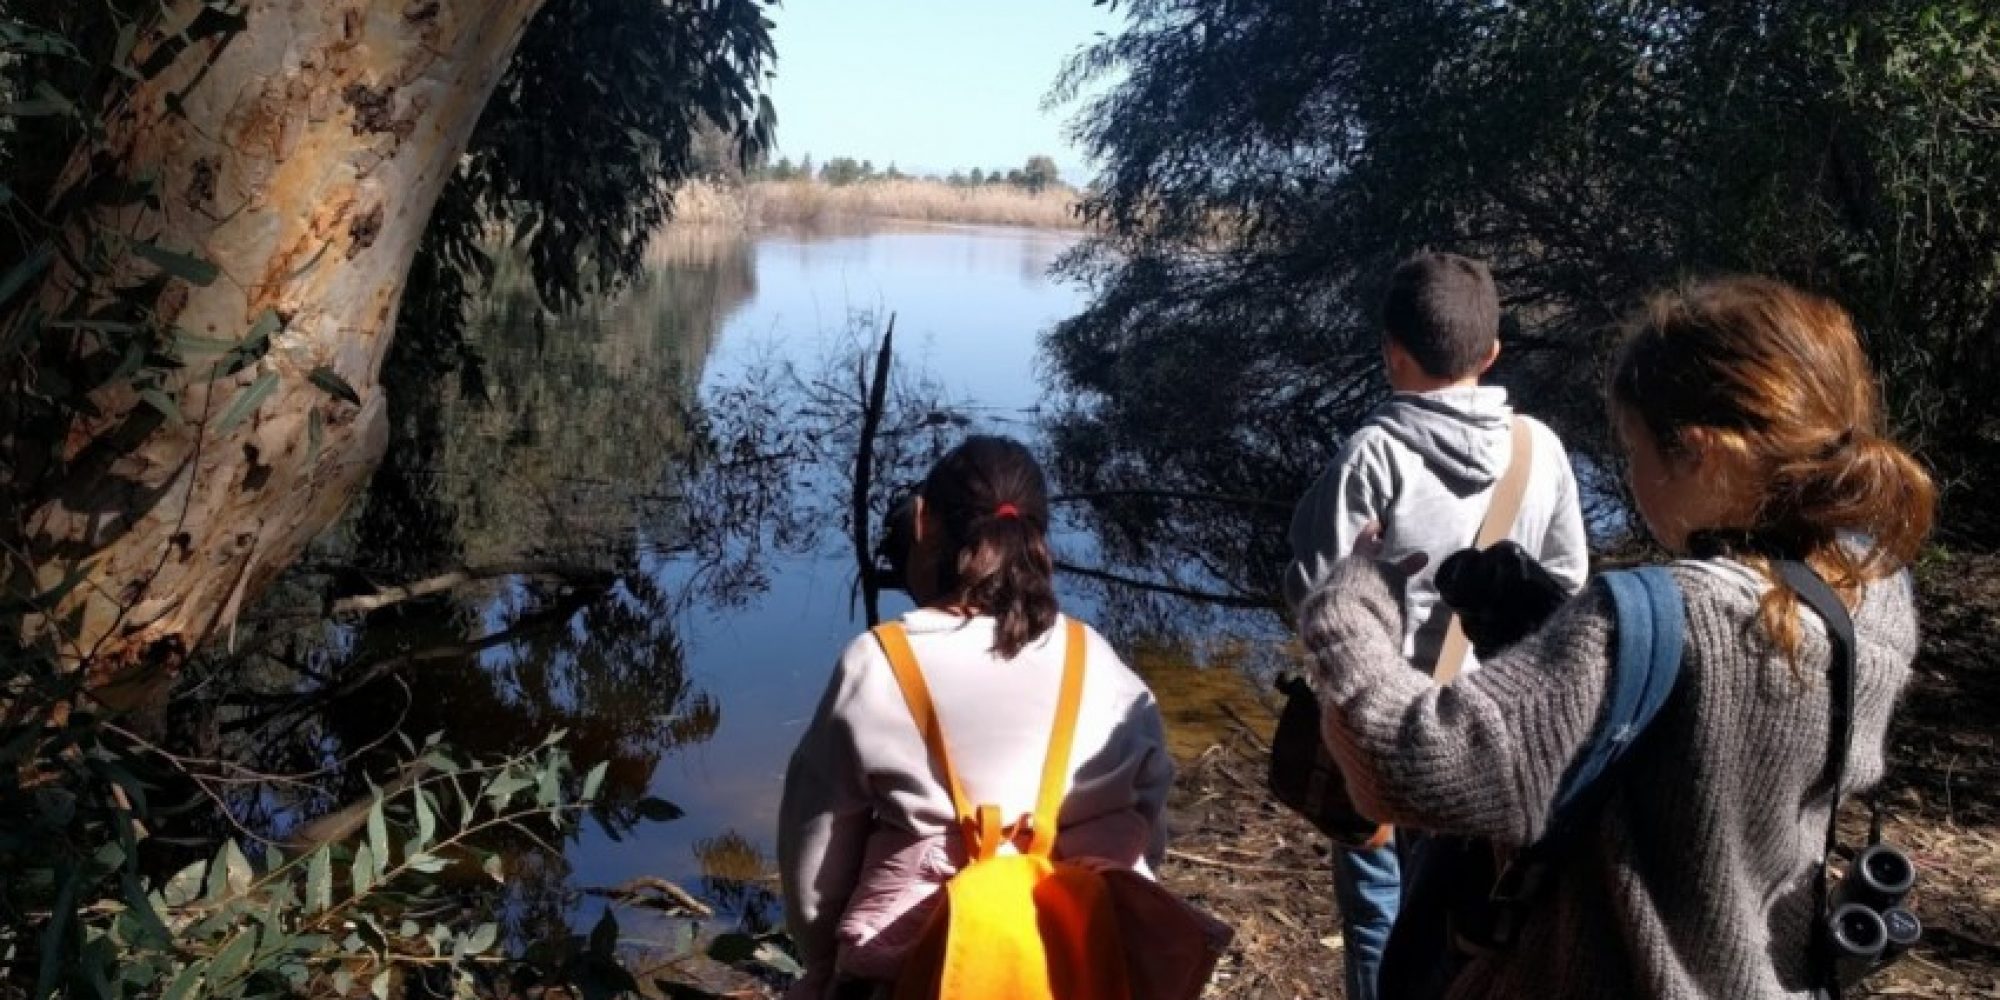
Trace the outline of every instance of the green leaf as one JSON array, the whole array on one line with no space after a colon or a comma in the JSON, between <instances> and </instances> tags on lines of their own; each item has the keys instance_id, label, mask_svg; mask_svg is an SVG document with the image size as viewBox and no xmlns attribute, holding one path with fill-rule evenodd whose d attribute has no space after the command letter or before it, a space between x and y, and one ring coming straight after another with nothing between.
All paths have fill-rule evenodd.
<instances>
[{"instance_id":1,"label":"green leaf","mask_svg":"<svg viewBox=\"0 0 2000 1000\"><path fill-rule=\"evenodd\" d=\"M640 816L647 820L657 822L666 822L678 819L685 815L680 807L657 797L647 797L640 800L635 807Z\"/></svg>"},{"instance_id":2,"label":"green leaf","mask_svg":"<svg viewBox=\"0 0 2000 1000\"><path fill-rule=\"evenodd\" d=\"M560 775L554 767L548 767L541 772L537 786L537 805L546 809L553 809L561 802Z\"/></svg>"},{"instance_id":3,"label":"green leaf","mask_svg":"<svg viewBox=\"0 0 2000 1000\"><path fill-rule=\"evenodd\" d=\"M382 794L376 789L367 817L367 829L369 841L377 864L386 869L391 865L391 847L389 843Z\"/></svg>"},{"instance_id":4,"label":"green leaf","mask_svg":"<svg viewBox=\"0 0 2000 1000\"><path fill-rule=\"evenodd\" d=\"M199 336L188 332L176 330L174 336L174 353L181 357L199 356L221 354L234 350L239 346L237 342Z\"/></svg>"},{"instance_id":5,"label":"green leaf","mask_svg":"<svg viewBox=\"0 0 2000 1000\"><path fill-rule=\"evenodd\" d=\"M332 904L331 848L322 847L314 851L308 865L307 913L315 913L328 909Z\"/></svg>"},{"instance_id":6,"label":"green leaf","mask_svg":"<svg viewBox=\"0 0 2000 1000\"><path fill-rule=\"evenodd\" d=\"M162 890L162 897L169 907L180 907L188 905L198 898L203 882L203 875L207 866L205 862L198 861L188 865L170 879Z\"/></svg>"},{"instance_id":7,"label":"green leaf","mask_svg":"<svg viewBox=\"0 0 2000 1000\"><path fill-rule=\"evenodd\" d=\"M206 959L198 959L185 966L174 976L161 996L161 1000L186 1000L203 977L209 965Z\"/></svg>"},{"instance_id":8,"label":"green leaf","mask_svg":"<svg viewBox=\"0 0 2000 1000\"><path fill-rule=\"evenodd\" d=\"M313 368L308 377L310 382L330 395L357 406L361 405L361 400L357 392L347 381L331 368L324 366Z\"/></svg>"},{"instance_id":9,"label":"green leaf","mask_svg":"<svg viewBox=\"0 0 2000 1000\"><path fill-rule=\"evenodd\" d=\"M376 873L375 863L370 848L367 844L362 844L355 852L351 868L351 876L354 888L354 894L358 896L367 893L374 884Z\"/></svg>"},{"instance_id":10,"label":"green leaf","mask_svg":"<svg viewBox=\"0 0 2000 1000\"><path fill-rule=\"evenodd\" d=\"M275 371L267 371L248 387L238 393L216 424L216 434L226 433L242 422L255 411L277 386L280 375Z\"/></svg>"},{"instance_id":11,"label":"green leaf","mask_svg":"<svg viewBox=\"0 0 2000 1000\"><path fill-rule=\"evenodd\" d=\"M371 985L371 994L378 1000L388 1000L390 995L391 977L392 970L386 967L375 977Z\"/></svg>"},{"instance_id":12,"label":"green leaf","mask_svg":"<svg viewBox=\"0 0 2000 1000\"><path fill-rule=\"evenodd\" d=\"M122 26L118 34L116 44L110 65L113 70L136 82L141 79L139 74L131 65L130 58L136 43L138 26L136 21L129 21Z\"/></svg>"},{"instance_id":13,"label":"green leaf","mask_svg":"<svg viewBox=\"0 0 2000 1000\"><path fill-rule=\"evenodd\" d=\"M261 356L271 336L282 327L282 319L275 308L266 307L259 315L246 335L236 348L251 357Z\"/></svg>"},{"instance_id":14,"label":"green leaf","mask_svg":"<svg viewBox=\"0 0 2000 1000\"><path fill-rule=\"evenodd\" d=\"M353 976L351 971L343 967L335 970L332 976L333 984L336 994L343 997L349 994L353 987Z\"/></svg>"},{"instance_id":15,"label":"green leaf","mask_svg":"<svg viewBox=\"0 0 2000 1000\"><path fill-rule=\"evenodd\" d=\"M600 762L591 769L586 776L581 791L581 800L587 803L594 801L600 787L607 773L609 760Z\"/></svg>"},{"instance_id":16,"label":"green leaf","mask_svg":"<svg viewBox=\"0 0 2000 1000\"><path fill-rule=\"evenodd\" d=\"M212 962L210 979L212 987L234 980L243 972L256 948L258 930L254 924L244 928L227 942L217 953Z\"/></svg>"},{"instance_id":17,"label":"green leaf","mask_svg":"<svg viewBox=\"0 0 2000 1000\"><path fill-rule=\"evenodd\" d=\"M413 850L422 851L432 843L436 829L436 818L430 790L419 788L414 797L413 805L417 827L417 835L411 846Z\"/></svg>"},{"instance_id":18,"label":"green leaf","mask_svg":"<svg viewBox=\"0 0 2000 1000\"><path fill-rule=\"evenodd\" d=\"M177 403L161 389L149 388L140 391L140 398L156 411L172 420L176 424L185 424L185 419Z\"/></svg>"},{"instance_id":19,"label":"green leaf","mask_svg":"<svg viewBox=\"0 0 2000 1000\"><path fill-rule=\"evenodd\" d=\"M135 254L153 264L164 272L198 287L205 287L213 283L219 275L219 268L213 263L194 255L165 249L149 242L139 241L130 245Z\"/></svg>"},{"instance_id":20,"label":"green leaf","mask_svg":"<svg viewBox=\"0 0 2000 1000\"><path fill-rule=\"evenodd\" d=\"M610 908L607 907L589 935L589 953L594 956L608 960L614 956L619 934L618 924Z\"/></svg>"},{"instance_id":21,"label":"green leaf","mask_svg":"<svg viewBox=\"0 0 2000 1000\"><path fill-rule=\"evenodd\" d=\"M6 303L24 286L43 271L53 261L54 249L51 244L45 243L39 245L24 259L11 268L4 278L0 278L0 304Z\"/></svg>"},{"instance_id":22,"label":"green leaf","mask_svg":"<svg viewBox=\"0 0 2000 1000\"><path fill-rule=\"evenodd\" d=\"M224 870L228 890L233 894L240 894L248 891L255 878L254 871L251 864L234 839L227 839L224 843L219 856L219 860Z\"/></svg>"},{"instance_id":23,"label":"green leaf","mask_svg":"<svg viewBox=\"0 0 2000 1000\"><path fill-rule=\"evenodd\" d=\"M502 806L518 792L533 786L534 782L518 775L506 774L497 778L486 788L485 795L497 806Z\"/></svg>"},{"instance_id":24,"label":"green leaf","mask_svg":"<svg viewBox=\"0 0 2000 1000\"><path fill-rule=\"evenodd\" d=\"M444 869L450 865L446 859L427 853L417 852L409 855L405 860L405 865L413 869L426 874L433 874Z\"/></svg>"},{"instance_id":25,"label":"green leaf","mask_svg":"<svg viewBox=\"0 0 2000 1000\"><path fill-rule=\"evenodd\" d=\"M796 978L805 975L805 969L793 956L768 942L761 942L752 957L753 960L783 975Z\"/></svg>"},{"instance_id":26,"label":"green leaf","mask_svg":"<svg viewBox=\"0 0 2000 1000\"><path fill-rule=\"evenodd\" d=\"M60 886L48 921L41 934L40 963L35 997L47 997L54 991L63 968L61 958L66 940L71 937L70 929L75 917L75 898L79 880L77 871L66 868L59 876Z\"/></svg>"},{"instance_id":27,"label":"green leaf","mask_svg":"<svg viewBox=\"0 0 2000 1000\"><path fill-rule=\"evenodd\" d=\"M498 929L495 923L488 922L480 925L467 937L460 955L477 955L485 952L494 946L497 941Z\"/></svg>"}]
</instances>

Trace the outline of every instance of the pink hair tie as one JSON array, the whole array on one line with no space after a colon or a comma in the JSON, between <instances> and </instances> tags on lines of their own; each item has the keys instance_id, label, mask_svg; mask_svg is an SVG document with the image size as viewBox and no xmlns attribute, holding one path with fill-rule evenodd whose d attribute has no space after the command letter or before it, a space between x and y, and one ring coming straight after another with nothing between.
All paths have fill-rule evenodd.
<instances>
[{"instance_id":1,"label":"pink hair tie","mask_svg":"<svg viewBox=\"0 0 2000 1000\"><path fill-rule=\"evenodd\" d=\"M994 510L994 516L998 518L1017 518L1021 515L1019 509L1012 503L1002 503Z\"/></svg>"}]
</instances>

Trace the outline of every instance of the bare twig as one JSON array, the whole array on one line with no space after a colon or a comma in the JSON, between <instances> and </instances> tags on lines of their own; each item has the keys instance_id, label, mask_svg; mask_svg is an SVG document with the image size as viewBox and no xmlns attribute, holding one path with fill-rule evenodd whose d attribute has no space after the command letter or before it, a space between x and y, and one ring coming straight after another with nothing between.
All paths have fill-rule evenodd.
<instances>
[{"instance_id":1,"label":"bare twig","mask_svg":"<svg viewBox=\"0 0 2000 1000\"><path fill-rule=\"evenodd\" d=\"M1250 594L1231 594L1187 588L1172 584L1126 576L1099 569L1058 561L1054 566L1059 571L1141 591L1233 608L1263 610L1275 607L1278 602L1272 597Z\"/></svg>"}]
</instances>

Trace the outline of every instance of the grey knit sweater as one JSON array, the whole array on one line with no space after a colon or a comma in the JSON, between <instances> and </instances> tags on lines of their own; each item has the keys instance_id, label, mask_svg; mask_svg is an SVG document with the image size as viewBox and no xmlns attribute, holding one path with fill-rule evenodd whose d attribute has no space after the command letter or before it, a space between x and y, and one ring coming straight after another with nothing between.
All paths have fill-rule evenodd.
<instances>
[{"instance_id":1,"label":"grey knit sweater","mask_svg":"<svg viewBox=\"0 0 2000 1000\"><path fill-rule=\"evenodd\" d=\"M1511 952L1476 960L1453 988L1452 997L1778 998L1808 996L1806 960L1812 919L1811 871L1822 845L1830 798L1826 775L1829 643L1808 611L1797 669L1764 638L1757 619L1762 580L1738 563L1717 560L1674 565L1687 607L1686 655L1675 694L1612 778L1601 814L1591 821ZM1512 846L1544 833L1559 780L1600 717L1614 646L1615 616L1607 590L1595 583L1566 605L1543 629L1448 688L1439 689L1401 657L1403 622L1390 570L1350 559L1336 565L1304 604L1300 624L1319 677L1324 729L1361 807L1374 817L1417 829L1486 836ZM1860 660L1847 782L1853 792L1879 780L1886 728L1918 641L1907 575L1870 586L1856 615Z\"/></svg>"}]
</instances>

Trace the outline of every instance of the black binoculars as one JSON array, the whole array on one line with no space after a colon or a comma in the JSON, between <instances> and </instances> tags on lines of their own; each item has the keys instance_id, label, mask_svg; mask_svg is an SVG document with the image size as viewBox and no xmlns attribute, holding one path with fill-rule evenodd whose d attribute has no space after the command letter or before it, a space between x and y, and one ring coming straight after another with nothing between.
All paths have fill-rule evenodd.
<instances>
[{"instance_id":1,"label":"black binoculars","mask_svg":"<svg viewBox=\"0 0 2000 1000\"><path fill-rule=\"evenodd\" d=\"M1856 855L1831 900L1823 928L1837 979L1845 987L1853 986L1868 975L1899 958L1921 938L1922 922L1902 904L1915 883L1916 870L1908 856L1891 845L1876 843Z\"/></svg>"}]
</instances>

